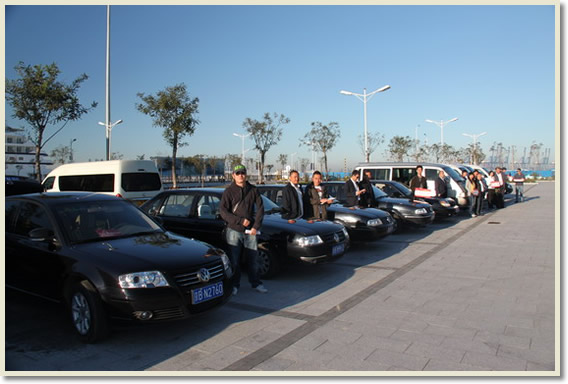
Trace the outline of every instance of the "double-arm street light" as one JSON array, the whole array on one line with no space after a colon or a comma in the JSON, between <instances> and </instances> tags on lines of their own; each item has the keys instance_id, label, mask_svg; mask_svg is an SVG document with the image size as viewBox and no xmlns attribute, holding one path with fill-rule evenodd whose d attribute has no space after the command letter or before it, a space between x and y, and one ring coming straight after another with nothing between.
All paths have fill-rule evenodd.
<instances>
[{"instance_id":1,"label":"double-arm street light","mask_svg":"<svg viewBox=\"0 0 568 384\"><path fill-rule=\"evenodd\" d=\"M364 145L365 161L369 163L370 156L368 144L367 116L367 100L377 93L385 91L390 89L390 85L386 85L368 94L365 87L363 94L354 93L349 91L341 90L340 93L344 95L351 95L356 97L363 102L364 106Z\"/></svg>"},{"instance_id":2,"label":"double-arm street light","mask_svg":"<svg viewBox=\"0 0 568 384\"><path fill-rule=\"evenodd\" d=\"M436 121L427 119L424 121L431 123L433 123L437 125L441 128L441 143L442 147L444 143L443 134L443 126L447 124L458 120L458 118L457 117L444 122L443 120L439 121Z\"/></svg>"},{"instance_id":3,"label":"double-arm street light","mask_svg":"<svg viewBox=\"0 0 568 384\"><path fill-rule=\"evenodd\" d=\"M106 129L106 161L110 160L111 148L111 132L113 127L123 122L123 120L122 119L112 123L108 124L108 125L102 122L98 122L98 124L104 126Z\"/></svg>"},{"instance_id":4,"label":"double-arm street light","mask_svg":"<svg viewBox=\"0 0 568 384\"><path fill-rule=\"evenodd\" d=\"M473 134L461 133L465 136L470 137L473 139L473 147L472 160L472 164L477 165L476 162L476 146L477 140L479 137L484 135L488 133L487 132L483 132L479 134Z\"/></svg>"},{"instance_id":5,"label":"double-arm street light","mask_svg":"<svg viewBox=\"0 0 568 384\"><path fill-rule=\"evenodd\" d=\"M241 138L242 142L242 147L241 162L244 166L245 161L245 157L244 140L245 138L251 135L250 133L245 135L246 134L241 134L233 133L234 136L239 137Z\"/></svg>"}]
</instances>

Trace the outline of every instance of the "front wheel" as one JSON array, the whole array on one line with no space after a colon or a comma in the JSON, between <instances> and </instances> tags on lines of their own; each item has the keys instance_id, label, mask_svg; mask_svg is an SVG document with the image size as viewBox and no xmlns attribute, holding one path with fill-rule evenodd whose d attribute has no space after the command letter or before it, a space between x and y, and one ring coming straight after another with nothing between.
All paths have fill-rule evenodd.
<instances>
[{"instance_id":1,"label":"front wheel","mask_svg":"<svg viewBox=\"0 0 568 384\"><path fill-rule=\"evenodd\" d=\"M67 290L66 295L71 318L74 328L83 342L89 343L93 343L103 339L108 335L109 331L108 321L100 298L94 287L86 280L71 284Z\"/></svg>"},{"instance_id":2,"label":"front wheel","mask_svg":"<svg viewBox=\"0 0 568 384\"><path fill-rule=\"evenodd\" d=\"M271 250L267 244L258 244L258 263L259 277L266 279L270 278L276 275L280 270L280 262L278 256L275 252Z\"/></svg>"}]
</instances>

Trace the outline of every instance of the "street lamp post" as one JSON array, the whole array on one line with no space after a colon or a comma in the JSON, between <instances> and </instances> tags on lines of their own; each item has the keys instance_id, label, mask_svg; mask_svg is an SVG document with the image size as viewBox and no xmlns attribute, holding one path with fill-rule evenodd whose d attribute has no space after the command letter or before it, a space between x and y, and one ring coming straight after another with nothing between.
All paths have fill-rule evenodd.
<instances>
[{"instance_id":1,"label":"street lamp post","mask_svg":"<svg viewBox=\"0 0 568 384\"><path fill-rule=\"evenodd\" d=\"M73 142L77 141L77 139L75 138L71 140L70 141L70 148L69 161L72 162L73 162Z\"/></svg>"},{"instance_id":2,"label":"street lamp post","mask_svg":"<svg viewBox=\"0 0 568 384\"><path fill-rule=\"evenodd\" d=\"M427 119L424 121L431 123L433 123L437 125L441 128L441 143L442 147L444 144L443 133L443 126L451 122L458 120L458 118L454 118L447 121L439 120L441 121L435 121Z\"/></svg>"},{"instance_id":3,"label":"street lamp post","mask_svg":"<svg viewBox=\"0 0 568 384\"><path fill-rule=\"evenodd\" d=\"M106 130L106 161L110 160L111 148L111 132L113 127L123 122L122 118L114 123L108 124L108 125L102 122L98 122L99 125L105 126Z\"/></svg>"},{"instance_id":4,"label":"street lamp post","mask_svg":"<svg viewBox=\"0 0 568 384\"><path fill-rule=\"evenodd\" d=\"M242 139L242 151L241 158L241 162L243 165L245 161L245 157L244 140L245 138L251 135L250 133L245 135L246 134L241 134L233 133L234 136L239 137Z\"/></svg>"},{"instance_id":5,"label":"street lamp post","mask_svg":"<svg viewBox=\"0 0 568 384\"><path fill-rule=\"evenodd\" d=\"M478 137L485 135L488 132L483 132L479 134L473 134L461 133L465 136L470 137L473 139L473 144L472 163L475 165L477 165L476 158L476 145Z\"/></svg>"},{"instance_id":6,"label":"street lamp post","mask_svg":"<svg viewBox=\"0 0 568 384\"><path fill-rule=\"evenodd\" d=\"M365 161L369 163L370 155L368 145L368 141L367 118L367 100L377 93L385 91L390 89L390 85L386 85L368 94L365 87L363 94L359 94L349 91L341 90L340 93L344 95L351 95L356 97L363 102L364 106L364 143Z\"/></svg>"}]
</instances>

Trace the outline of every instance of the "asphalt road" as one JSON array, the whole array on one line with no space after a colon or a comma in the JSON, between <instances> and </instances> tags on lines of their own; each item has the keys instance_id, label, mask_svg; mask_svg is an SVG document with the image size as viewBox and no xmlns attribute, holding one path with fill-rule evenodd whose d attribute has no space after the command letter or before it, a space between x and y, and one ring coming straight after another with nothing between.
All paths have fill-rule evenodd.
<instances>
[{"instance_id":1,"label":"asphalt road","mask_svg":"<svg viewBox=\"0 0 568 384\"><path fill-rule=\"evenodd\" d=\"M5 374L21 374L27 371L131 371L185 372L208 371L291 373L318 370L325 374L335 371L362 372L375 375L403 372L430 371L473 372L496 371L522 374L531 370L543 375L558 375L555 294L555 183L526 186L527 201L475 218L461 216L436 222L426 228L408 229L372 243L356 243L344 257L331 264L291 267L275 278L264 282L270 293L260 294L247 287L245 275L239 294L223 307L188 320L143 326L115 326L109 339L98 344L86 345L78 341L61 306L10 290L5 291Z\"/></svg>"}]
</instances>

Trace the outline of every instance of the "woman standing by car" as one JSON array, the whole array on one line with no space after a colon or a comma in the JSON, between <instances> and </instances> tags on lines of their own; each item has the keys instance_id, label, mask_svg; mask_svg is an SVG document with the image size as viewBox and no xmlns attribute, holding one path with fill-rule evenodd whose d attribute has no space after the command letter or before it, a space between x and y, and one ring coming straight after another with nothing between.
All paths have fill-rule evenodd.
<instances>
[{"instance_id":1,"label":"woman standing by car","mask_svg":"<svg viewBox=\"0 0 568 384\"><path fill-rule=\"evenodd\" d=\"M312 176L312 182L306 187L305 194L306 200L311 208L311 212L308 213L308 217L312 217L316 219L327 220L327 206L332 203L333 200L329 198L329 195L326 188L321 184L322 180L322 176L319 171L315 171Z\"/></svg>"},{"instance_id":2,"label":"woman standing by car","mask_svg":"<svg viewBox=\"0 0 568 384\"><path fill-rule=\"evenodd\" d=\"M473 200L474 194L475 189L476 191L476 183L475 178L473 172L472 172L467 175L466 182L466 188L467 198L469 202L469 213L471 217L475 217Z\"/></svg>"}]
</instances>

